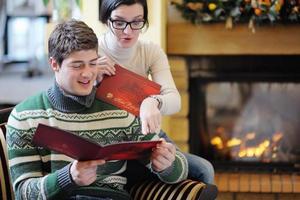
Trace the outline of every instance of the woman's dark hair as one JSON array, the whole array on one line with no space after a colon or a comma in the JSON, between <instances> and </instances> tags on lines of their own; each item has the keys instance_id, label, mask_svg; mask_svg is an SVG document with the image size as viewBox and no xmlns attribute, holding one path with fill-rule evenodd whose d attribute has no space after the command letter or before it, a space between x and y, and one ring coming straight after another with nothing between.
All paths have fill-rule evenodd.
<instances>
[{"instance_id":1,"label":"woman's dark hair","mask_svg":"<svg viewBox=\"0 0 300 200\"><path fill-rule=\"evenodd\" d=\"M148 10L147 1L145 0L101 0L100 2L99 13L99 17L100 21L104 24L106 24L110 17L113 10L115 10L118 6L123 5L132 5L137 3L142 5L144 11L144 15L143 19L145 20L147 27L148 25Z\"/></svg>"}]
</instances>

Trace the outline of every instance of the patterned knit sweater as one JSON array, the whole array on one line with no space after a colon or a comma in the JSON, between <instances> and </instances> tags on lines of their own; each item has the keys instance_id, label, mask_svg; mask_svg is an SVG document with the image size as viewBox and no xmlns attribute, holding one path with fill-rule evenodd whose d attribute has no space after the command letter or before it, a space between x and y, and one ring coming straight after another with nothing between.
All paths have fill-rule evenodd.
<instances>
[{"instance_id":1,"label":"patterned knit sweater","mask_svg":"<svg viewBox=\"0 0 300 200\"><path fill-rule=\"evenodd\" d=\"M98 100L90 99L80 97L66 96L56 85L47 91L32 97L17 105L10 116L7 128L7 137L10 169L13 186L17 199L66 199L70 196L77 194L92 196L108 197L119 200L126 199L130 199L129 195L124 189L127 179L122 174L126 169L127 161L108 161L105 165L98 166L97 173L97 180L92 184L88 186L77 186L72 180L70 174L70 163L74 160L65 155L32 145L32 139L35 131L38 124L41 123L67 130L82 137L94 140L102 145L131 140L155 140L159 136L152 134L146 136L139 134L140 124L138 118L122 110ZM174 183L185 179L187 175L187 163L185 157L178 151L173 165L157 175L162 181L169 183ZM151 165L149 160L140 161L151 169Z\"/></svg>"}]
</instances>

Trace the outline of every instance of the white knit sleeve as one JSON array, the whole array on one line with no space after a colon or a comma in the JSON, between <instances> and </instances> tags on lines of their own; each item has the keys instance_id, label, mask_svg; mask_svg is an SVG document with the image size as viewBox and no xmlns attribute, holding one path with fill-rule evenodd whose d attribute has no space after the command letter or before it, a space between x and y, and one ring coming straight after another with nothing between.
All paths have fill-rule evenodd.
<instances>
[{"instance_id":1,"label":"white knit sleeve","mask_svg":"<svg viewBox=\"0 0 300 200\"><path fill-rule=\"evenodd\" d=\"M160 110L161 110L162 115L170 115L175 113L179 111L181 107L181 100L180 95L177 89L172 76L167 56L164 52L158 45L152 44L152 48L147 48L151 50L148 53L147 58L152 60L149 61L150 67L150 73L153 81L161 85L161 91L160 95L158 95L162 101L162 106Z\"/></svg>"}]
</instances>

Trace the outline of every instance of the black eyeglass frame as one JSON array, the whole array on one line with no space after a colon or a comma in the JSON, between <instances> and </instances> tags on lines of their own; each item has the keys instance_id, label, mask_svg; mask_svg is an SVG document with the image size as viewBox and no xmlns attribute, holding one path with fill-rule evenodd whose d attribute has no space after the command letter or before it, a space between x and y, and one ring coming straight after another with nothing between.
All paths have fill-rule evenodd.
<instances>
[{"instance_id":1,"label":"black eyeglass frame","mask_svg":"<svg viewBox=\"0 0 300 200\"><path fill-rule=\"evenodd\" d=\"M144 28L146 24L146 21L144 20L137 20L129 22L122 20L114 20L111 18L109 18L109 22L110 21L113 28L119 30L125 30L127 28L128 24L132 30L140 30ZM121 22L125 23L125 27L123 28L121 28L115 27L114 23L116 22ZM137 22L143 22L143 25L139 28L134 28L132 27L132 23L136 23Z\"/></svg>"}]
</instances>

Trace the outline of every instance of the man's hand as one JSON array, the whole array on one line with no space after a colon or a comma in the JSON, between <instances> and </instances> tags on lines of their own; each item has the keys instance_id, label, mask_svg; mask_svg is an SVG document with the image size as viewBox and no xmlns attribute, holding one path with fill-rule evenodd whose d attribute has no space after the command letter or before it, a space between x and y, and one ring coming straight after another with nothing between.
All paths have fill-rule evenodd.
<instances>
[{"instance_id":1,"label":"man's hand","mask_svg":"<svg viewBox=\"0 0 300 200\"><path fill-rule=\"evenodd\" d=\"M100 82L102 81L104 75L110 75L108 76L115 75L115 69L114 64L115 64L112 60L105 56L100 56L102 57L98 58L97 62L98 66L98 72L97 81Z\"/></svg>"},{"instance_id":2,"label":"man's hand","mask_svg":"<svg viewBox=\"0 0 300 200\"><path fill-rule=\"evenodd\" d=\"M152 169L157 172L160 172L171 166L175 159L176 150L175 146L171 143L167 142L163 139L162 138L162 142L159 144L157 146L153 151L151 155Z\"/></svg>"},{"instance_id":3,"label":"man's hand","mask_svg":"<svg viewBox=\"0 0 300 200\"><path fill-rule=\"evenodd\" d=\"M70 169L70 173L73 180L77 185L82 186L90 185L91 184L96 180L97 176L96 173L98 164L99 165L103 165L107 161L103 160L83 161L79 161L75 160L72 164Z\"/></svg>"},{"instance_id":4,"label":"man's hand","mask_svg":"<svg viewBox=\"0 0 300 200\"><path fill-rule=\"evenodd\" d=\"M157 133L160 131L161 127L161 114L159 109L158 108L158 101L153 98L152 98L149 97L144 99L140 107L140 117L141 121L142 131L143 134L154 133L154 132Z\"/></svg>"}]
</instances>

